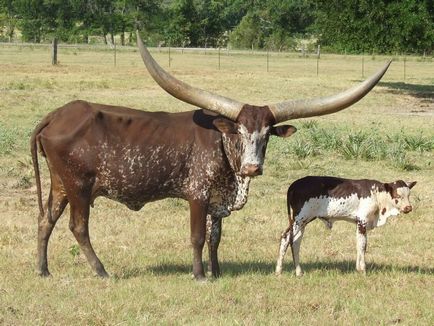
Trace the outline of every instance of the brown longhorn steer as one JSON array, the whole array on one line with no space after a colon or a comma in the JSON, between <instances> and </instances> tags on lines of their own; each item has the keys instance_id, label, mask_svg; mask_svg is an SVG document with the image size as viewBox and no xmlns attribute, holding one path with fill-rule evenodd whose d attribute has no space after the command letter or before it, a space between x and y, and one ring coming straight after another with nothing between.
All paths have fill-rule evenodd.
<instances>
[{"instance_id":1,"label":"brown longhorn steer","mask_svg":"<svg viewBox=\"0 0 434 326\"><path fill-rule=\"evenodd\" d=\"M145 203L169 197L186 199L190 206L191 241L193 249L193 274L197 280L205 277L202 261L202 250L206 240L208 244L209 254L208 270L216 277L220 274L217 252L220 241L222 218L230 215L231 211L241 209L246 202L250 178L262 174L265 152L270 135L288 137L297 130L292 126L275 124L291 119L323 115L339 111L358 101L374 87L386 71L390 62L368 80L349 90L334 96L305 100L290 101L266 106L252 106L189 86L168 74L153 59L138 36L138 45L144 62L150 74L163 89L179 99L203 109L182 113L144 112L127 108L77 101L71 102L47 115L36 128L31 138L31 151L34 164L40 212L38 228L38 255L37 272L44 276L49 275L47 259L47 245L52 230L68 202L70 206L70 228L92 268L99 276L109 276L91 246L88 227L90 207L97 196L104 196L125 204L130 209L139 210ZM47 203L43 208L37 152L38 147L47 162L52 182Z\"/></svg>"}]
</instances>

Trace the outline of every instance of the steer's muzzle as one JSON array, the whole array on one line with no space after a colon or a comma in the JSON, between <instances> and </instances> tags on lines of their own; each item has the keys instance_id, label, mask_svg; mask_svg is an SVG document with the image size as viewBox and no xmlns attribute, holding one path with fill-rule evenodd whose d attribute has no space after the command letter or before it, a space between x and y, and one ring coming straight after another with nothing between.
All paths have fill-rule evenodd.
<instances>
[{"instance_id":1,"label":"steer's muzzle","mask_svg":"<svg viewBox=\"0 0 434 326\"><path fill-rule=\"evenodd\" d=\"M411 205L404 207L402 210L402 212L406 214L412 211L412 206Z\"/></svg>"},{"instance_id":2,"label":"steer's muzzle","mask_svg":"<svg viewBox=\"0 0 434 326\"><path fill-rule=\"evenodd\" d=\"M252 177L260 175L262 175L262 168L260 165L256 164L245 164L241 169L241 175L244 176Z\"/></svg>"}]
</instances>

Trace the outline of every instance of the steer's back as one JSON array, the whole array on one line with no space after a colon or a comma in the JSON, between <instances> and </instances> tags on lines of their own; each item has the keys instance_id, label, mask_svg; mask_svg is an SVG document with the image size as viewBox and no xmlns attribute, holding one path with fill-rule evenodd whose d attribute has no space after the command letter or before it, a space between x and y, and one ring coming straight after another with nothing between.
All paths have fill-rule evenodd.
<instances>
[{"instance_id":1,"label":"steer's back","mask_svg":"<svg viewBox=\"0 0 434 326\"><path fill-rule=\"evenodd\" d=\"M180 113L146 112L127 108L96 104L83 101L74 101L51 113L46 119L45 125L36 137L42 151L46 157L51 171L57 173L67 189L73 189L77 183L89 183L92 198L102 195L123 202L133 209L139 209L144 202L169 197L188 197L194 177L191 173L201 173L205 167L200 160L208 162L212 159L206 155L215 154L219 133L208 127L208 121L216 116L209 116L202 111L193 111ZM207 167L213 167L219 163L220 156L216 155L214 164L208 163Z\"/></svg>"}]
</instances>

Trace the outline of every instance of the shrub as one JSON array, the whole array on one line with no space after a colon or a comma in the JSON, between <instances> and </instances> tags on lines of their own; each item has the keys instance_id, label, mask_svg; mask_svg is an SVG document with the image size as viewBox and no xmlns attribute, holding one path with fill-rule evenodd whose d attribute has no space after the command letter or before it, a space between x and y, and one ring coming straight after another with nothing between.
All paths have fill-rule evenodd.
<instances>
[{"instance_id":1,"label":"shrub","mask_svg":"<svg viewBox=\"0 0 434 326\"><path fill-rule=\"evenodd\" d=\"M15 147L18 136L16 132L14 130L6 128L6 127L0 124L0 155L3 155L11 153L11 152L14 148Z\"/></svg>"}]
</instances>

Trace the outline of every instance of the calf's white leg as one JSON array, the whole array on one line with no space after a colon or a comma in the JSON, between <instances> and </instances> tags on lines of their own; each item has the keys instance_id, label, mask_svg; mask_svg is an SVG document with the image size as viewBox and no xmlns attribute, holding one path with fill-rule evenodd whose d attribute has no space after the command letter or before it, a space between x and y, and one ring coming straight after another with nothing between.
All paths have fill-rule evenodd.
<instances>
[{"instance_id":1,"label":"calf's white leg","mask_svg":"<svg viewBox=\"0 0 434 326\"><path fill-rule=\"evenodd\" d=\"M359 220L357 222L357 252L356 267L357 271L366 274L365 253L366 253L367 243L367 236L366 223Z\"/></svg>"},{"instance_id":2,"label":"calf's white leg","mask_svg":"<svg viewBox=\"0 0 434 326\"><path fill-rule=\"evenodd\" d=\"M294 226L293 231L293 240L291 246L293 259L295 267L296 276L302 276L303 274L299 261L299 256L301 241L303 236L304 230L304 226L300 226L297 222Z\"/></svg>"},{"instance_id":3,"label":"calf's white leg","mask_svg":"<svg viewBox=\"0 0 434 326\"><path fill-rule=\"evenodd\" d=\"M279 254L276 266L276 275L281 275L283 266L283 260L289 245L290 243L292 247L292 239L293 235L292 224L290 224L290 225L283 234L282 234L280 243Z\"/></svg>"}]
</instances>

